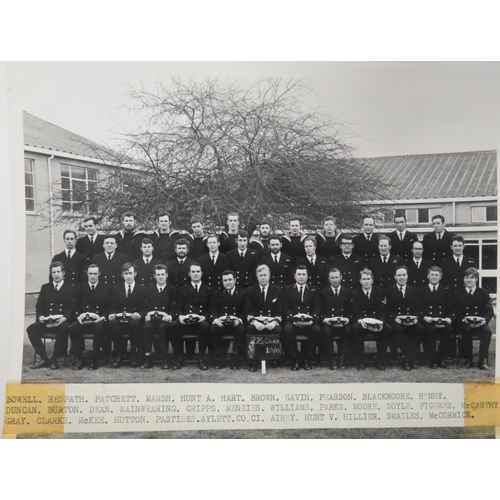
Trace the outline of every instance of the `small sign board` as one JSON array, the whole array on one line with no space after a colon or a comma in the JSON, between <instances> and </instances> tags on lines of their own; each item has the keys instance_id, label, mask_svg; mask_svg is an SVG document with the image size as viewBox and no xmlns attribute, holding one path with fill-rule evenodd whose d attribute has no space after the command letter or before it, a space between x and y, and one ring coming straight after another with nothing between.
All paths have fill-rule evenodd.
<instances>
[{"instance_id":1,"label":"small sign board","mask_svg":"<svg viewBox=\"0 0 500 500\"><path fill-rule=\"evenodd\" d=\"M250 360L278 360L281 358L282 348L278 333L268 333L258 332L255 334L247 335L247 358Z\"/></svg>"}]
</instances>

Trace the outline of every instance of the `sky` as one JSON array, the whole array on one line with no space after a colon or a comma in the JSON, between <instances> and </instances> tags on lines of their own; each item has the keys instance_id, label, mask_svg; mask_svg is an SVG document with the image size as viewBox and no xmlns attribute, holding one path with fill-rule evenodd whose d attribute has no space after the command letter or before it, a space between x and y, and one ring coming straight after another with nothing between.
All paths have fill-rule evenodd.
<instances>
[{"instance_id":1,"label":"sky","mask_svg":"<svg viewBox=\"0 0 500 500\"><path fill-rule=\"evenodd\" d=\"M340 63L302 62L181 63L119 62L114 63L12 62L7 65L9 113L18 113L20 109L99 143L108 144L124 130L134 129L134 122L124 106L128 100L126 93L128 85L138 89L142 84L151 88L158 79L167 80L173 75L185 80L215 77L251 84L261 78L302 79L312 90L307 103L345 123L348 143L356 148L356 156L364 157L441 153L496 149L498 145L500 106L500 63Z\"/></svg>"}]
</instances>

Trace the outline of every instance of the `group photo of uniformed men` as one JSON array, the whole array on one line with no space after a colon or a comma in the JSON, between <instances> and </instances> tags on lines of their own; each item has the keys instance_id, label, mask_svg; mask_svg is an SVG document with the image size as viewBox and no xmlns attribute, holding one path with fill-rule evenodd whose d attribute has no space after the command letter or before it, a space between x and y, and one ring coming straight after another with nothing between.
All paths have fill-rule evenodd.
<instances>
[{"instance_id":1,"label":"group photo of uniformed men","mask_svg":"<svg viewBox=\"0 0 500 500\"><path fill-rule=\"evenodd\" d=\"M71 228L63 231L64 250L47 263L48 281L41 288L36 305L36 319L26 330L36 357L30 369L84 369L114 368L179 370L192 361L201 371L245 368L254 373L260 368L259 360L248 356L248 338L276 334L282 351L271 365L293 371L319 369L332 370L399 369L410 371L425 367L435 370L457 368L489 370L490 324L494 314L489 292L479 286L478 263L468 255L463 236L448 232L443 215L432 217L432 228L421 238L406 229L406 216L395 214L393 232L379 233L373 217L367 216L360 221L361 232L340 232L334 217L325 217L320 231L307 231L298 217L289 217L287 227L274 228L269 220L261 220L252 233L240 228L239 213L228 213L225 232L211 233L205 230L203 216L191 216L191 232L172 229L170 213L158 213L156 229L140 232L135 215L128 211L121 216L121 229L103 235L97 219L89 216L82 222L83 237Z\"/></svg>"}]
</instances>

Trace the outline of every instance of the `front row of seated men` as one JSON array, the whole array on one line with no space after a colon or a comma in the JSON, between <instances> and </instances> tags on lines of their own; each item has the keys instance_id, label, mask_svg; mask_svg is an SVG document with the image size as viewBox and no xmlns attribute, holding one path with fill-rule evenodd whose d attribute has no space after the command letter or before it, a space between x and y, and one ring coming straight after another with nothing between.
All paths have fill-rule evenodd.
<instances>
[{"instance_id":1,"label":"front row of seated men","mask_svg":"<svg viewBox=\"0 0 500 500\"><path fill-rule=\"evenodd\" d=\"M431 368L446 368L445 359L453 355L455 331L460 335L460 354L472 368L472 342L474 335L480 339L479 368L487 369L491 331L488 324L494 315L488 291L477 287L478 273L474 267L464 272L464 287L456 291L441 285L442 270L434 265L427 272L428 283L420 288L408 284L408 270L404 265L395 269L395 285L384 289L374 286L373 271L364 268L359 275L360 287L352 290L342 284L342 272L335 268L328 272L329 285L320 289L308 283L308 268L298 264L294 274L295 283L280 287L271 283L269 266L262 264L256 268L256 284L245 290L238 287L235 273L229 270L222 273L223 289L215 289L203 283L201 266L195 262L190 265L189 283L177 289L169 283L167 266L160 264L154 267L155 284L147 288L136 282L136 269L132 263L124 263L121 268L122 283L110 286L100 280L101 273L98 264L89 264L86 282L74 287L64 281L65 272L63 263L53 262L50 266L51 283L43 284L36 306L36 321L26 329L30 340L40 360L31 367L58 369L57 359L67 352L69 335L75 359L74 369L83 369L85 338L94 339L88 368L97 370L99 352L112 344L111 366L118 369L126 356L129 342L131 367L152 368L152 346L161 356L163 370L170 368L167 362L168 344L172 344L175 370L183 365L183 341L194 338L199 344L197 359L200 370L208 370L205 357L207 349L217 368L224 368L231 340L238 356L244 360L246 352L246 335L267 332L279 333L285 359L291 362L292 370L310 370L318 347L323 360L328 362L330 369L345 369L347 355L360 371L365 369L364 341L375 340L377 349L376 366L383 371L387 365L386 352L390 346L392 356L401 350L404 370L417 369L417 351L422 343ZM53 354L49 360L43 340L49 333L56 339ZM256 361L250 361L249 370L257 371ZM334 355L333 342L337 344L338 356Z\"/></svg>"}]
</instances>

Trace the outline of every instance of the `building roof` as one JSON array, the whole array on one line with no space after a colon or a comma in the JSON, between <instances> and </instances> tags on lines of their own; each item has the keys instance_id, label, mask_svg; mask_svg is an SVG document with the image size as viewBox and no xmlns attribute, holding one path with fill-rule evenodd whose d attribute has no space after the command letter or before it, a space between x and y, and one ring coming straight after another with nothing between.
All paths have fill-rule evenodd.
<instances>
[{"instance_id":1,"label":"building roof","mask_svg":"<svg viewBox=\"0 0 500 500\"><path fill-rule=\"evenodd\" d=\"M65 153L96 159L108 161L113 161L113 155L110 150L94 142L51 123L36 117L25 111L23 114L24 136L24 145L34 147L45 149L49 151Z\"/></svg>"},{"instance_id":2,"label":"building roof","mask_svg":"<svg viewBox=\"0 0 500 500\"><path fill-rule=\"evenodd\" d=\"M386 200L451 198L497 196L497 159L496 150L488 151L400 156L372 158L367 158L363 160L371 170L390 186L387 191Z\"/></svg>"}]
</instances>

